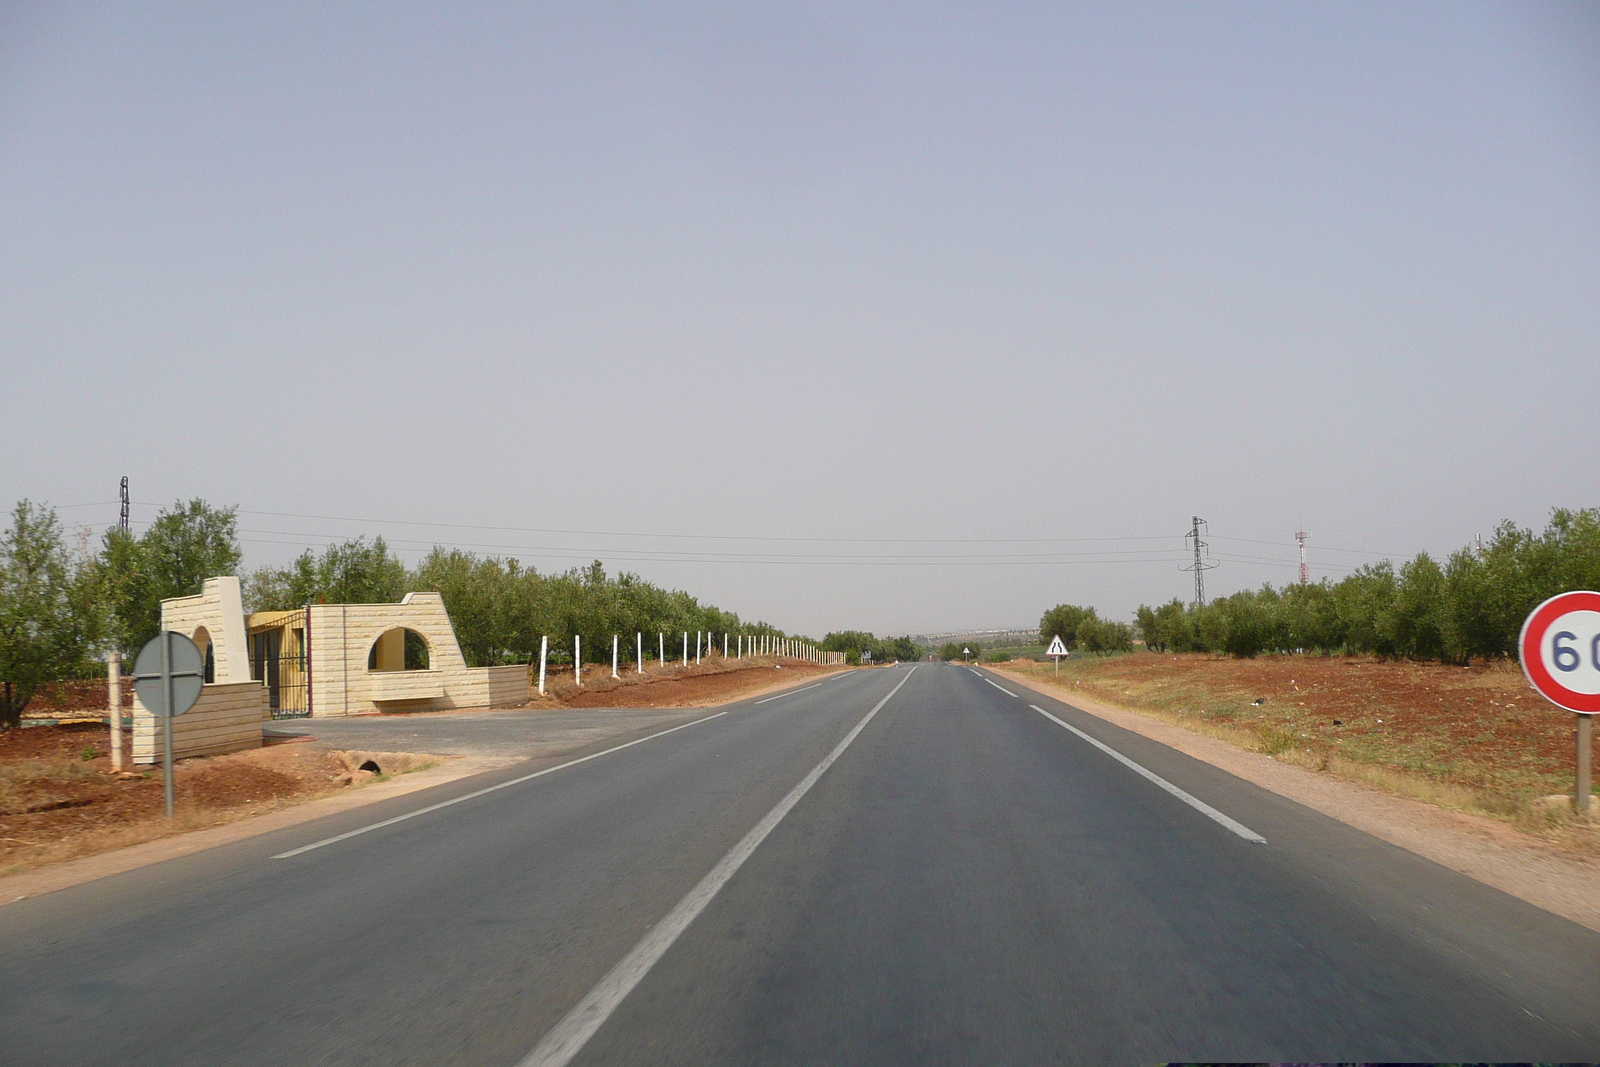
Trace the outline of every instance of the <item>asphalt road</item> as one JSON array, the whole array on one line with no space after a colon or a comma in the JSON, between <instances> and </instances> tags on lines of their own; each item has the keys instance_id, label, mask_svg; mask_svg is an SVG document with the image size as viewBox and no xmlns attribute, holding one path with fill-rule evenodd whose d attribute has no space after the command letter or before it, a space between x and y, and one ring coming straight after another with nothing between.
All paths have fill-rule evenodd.
<instances>
[{"instance_id":1,"label":"asphalt road","mask_svg":"<svg viewBox=\"0 0 1600 1067\"><path fill-rule=\"evenodd\" d=\"M1600 936L1138 736L957 665L839 675L808 690L708 711L671 732L529 779L526 764L0 908L0 1064L618 1064L1155 1062L1166 1060L1600 1060ZM275 857L461 796L468 798L282 858ZM1062 723L1137 763L1143 775Z\"/></svg>"}]
</instances>

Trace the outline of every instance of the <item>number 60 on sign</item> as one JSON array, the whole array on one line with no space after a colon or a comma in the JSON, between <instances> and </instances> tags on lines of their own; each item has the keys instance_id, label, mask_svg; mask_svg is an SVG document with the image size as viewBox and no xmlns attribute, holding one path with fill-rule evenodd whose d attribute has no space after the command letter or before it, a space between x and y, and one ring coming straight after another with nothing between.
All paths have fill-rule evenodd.
<instances>
[{"instance_id":1,"label":"number 60 on sign","mask_svg":"<svg viewBox=\"0 0 1600 1067\"><path fill-rule=\"evenodd\" d=\"M1576 591L1552 597L1534 609L1524 624L1519 643L1522 664L1529 681L1540 693L1557 706L1585 715L1600 714L1600 592Z\"/></svg>"}]
</instances>

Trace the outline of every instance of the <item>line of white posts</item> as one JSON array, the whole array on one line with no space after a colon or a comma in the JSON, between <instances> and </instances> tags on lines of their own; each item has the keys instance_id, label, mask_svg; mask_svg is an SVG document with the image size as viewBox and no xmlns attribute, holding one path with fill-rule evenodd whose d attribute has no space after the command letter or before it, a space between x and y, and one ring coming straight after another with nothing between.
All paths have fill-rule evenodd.
<instances>
[{"instance_id":1,"label":"line of white posts","mask_svg":"<svg viewBox=\"0 0 1600 1067\"><path fill-rule=\"evenodd\" d=\"M844 653L824 651L802 640L769 634L735 634L723 632L721 654L724 659L769 658L791 658L818 665L838 665L844 662ZM697 630L694 645L694 664L702 664L703 658L716 652L716 634ZM550 638L544 635L539 646L538 692L545 695ZM573 635L573 673L575 686L582 686L582 663L581 636ZM621 679L620 636L614 633L611 652L611 678ZM636 674L646 673L643 655L643 632L637 632L635 644ZM690 661L689 632L683 631L681 637L681 665L687 667ZM665 633L658 632L658 662L665 665Z\"/></svg>"}]
</instances>

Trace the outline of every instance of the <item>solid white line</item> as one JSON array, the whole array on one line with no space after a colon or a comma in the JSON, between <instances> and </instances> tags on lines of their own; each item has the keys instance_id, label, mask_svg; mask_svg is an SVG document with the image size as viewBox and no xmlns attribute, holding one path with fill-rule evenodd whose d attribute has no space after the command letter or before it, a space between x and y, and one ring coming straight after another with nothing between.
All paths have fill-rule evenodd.
<instances>
[{"instance_id":1,"label":"solid white line","mask_svg":"<svg viewBox=\"0 0 1600 1067\"><path fill-rule=\"evenodd\" d=\"M1252 842L1265 844L1266 840L1255 832L1173 784L1126 757L1112 748L1036 705L1029 704L1031 708L1099 749L1239 836Z\"/></svg>"},{"instance_id":2,"label":"solid white line","mask_svg":"<svg viewBox=\"0 0 1600 1067\"><path fill-rule=\"evenodd\" d=\"M823 684L821 681L812 685L799 689L793 690L760 700L755 702L757 705L780 699L816 688Z\"/></svg>"},{"instance_id":3,"label":"solid white line","mask_svg":"<svg viewBox=\"0 0 1600 1067\"><path fill-rule=\"evenodd\" d=\"M1016 698L1017 694L1008 690L987 678L983 678L986 682L1007 695Z\"/></svg>"},{"instance_id":4,"label":"solid white line","mask_svg":"<svg viewBox=\"0 0 1600 1067\"><path fill-rule=\"evenodd\" d=\"M718 713L652 734L542 770L371 824L273 856L272 859L286 859L378 829L469 800L601 757L727 714L727 711Z\"/></svg>"},{"instance_id":5,"label":"solid white line","mask_svg":"<svg viewBox=\"0 0 1600 1067\"><path fill-rule=\"evenodd\" d=\"M914 673L914 666L892 691L874 706L818 765L751 829L685 897L539 1042L517 1067L565 1067L581 1049L785 816L793 808Z\"/></svg>"}]
</instances>

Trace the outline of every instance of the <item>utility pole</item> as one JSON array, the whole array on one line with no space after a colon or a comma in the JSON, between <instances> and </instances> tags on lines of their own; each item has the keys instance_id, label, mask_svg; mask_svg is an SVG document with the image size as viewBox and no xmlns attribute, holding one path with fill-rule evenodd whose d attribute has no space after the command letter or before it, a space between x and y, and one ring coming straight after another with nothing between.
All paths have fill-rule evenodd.
<instances>
[{"instance_id":1,"label":"utility pole","mask_svg":"<svg viewBox=\"0 0 1600 1067\"><path fill-rule=\"evenodd\" d=\"M1309 536L1308 532L1302 528L1297 531L1295 536L1298 544L1299 552L1299 583L1306 586L1309 582L1309 576L1306 552L1306 542Z\"/></svg>"},{"instance_id":2,"label":"utility pole","mask_svg":"<svg viewBox=\"0 0 1600 1067\"><path fill-rule=\"evenodd\" d=\"M122 771L122 707L121 692L122 652L114 647L107 655L108 679L108 714L112 768L114 772ZM125 535L130 532L130 505L129 480L127 476L122 476L120 484L120 507L119 526Z\"/></svg>"},{"instance_id":3,"label":"utility pole","mask_svg":"<svg viewBox=\"0 0 1600 1067\"><path fill-rule=\"evenodd\" d=\"M1201 539L1202 527L1207 525L1206 520L1194 515L1192 529L1186 536L1186 541L1191 542L1194 555L1194 562L1182 570L1193 571L1195 578L1195 606L1202 608L1206 605L1203 578L1204 571L1215 568L1216 564L1206 562L1208 544Z\"/></svg>"}]
</instances>

